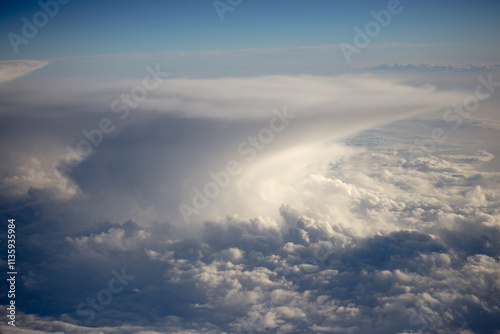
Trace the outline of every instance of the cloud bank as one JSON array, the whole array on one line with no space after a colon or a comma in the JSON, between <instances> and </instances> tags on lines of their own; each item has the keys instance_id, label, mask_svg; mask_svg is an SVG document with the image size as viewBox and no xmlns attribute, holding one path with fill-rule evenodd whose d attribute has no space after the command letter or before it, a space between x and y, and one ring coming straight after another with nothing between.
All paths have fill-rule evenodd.
<instances>
[{"instance_id":1,"label":"cloud bank","mask_svg":"<svg viewBox=\"0 0 500 334\"><path fill-rule=\"evenodd\" d=\"M160 217L178 218L178 204L192 199L192 189L205 185L209 174L225 168L228 161L237 160L245 170L241 177L230 185L208 210L206 220L211 214L222 215L232 214L249 207L245 193L250 192L262 200L261 205L275 212L286 195L280 184L286 185L303 172L307 164L314 164L323 153L325 143L378 124L445 107L463 99L461 92L436 90L433 86L411 86L400 78L363 75L357 77L315 77L311 76L203 79L168 79L139 102L127 103L125 98L139 82L131 81L112 84L55 82L50 85L11 85L3 93L4 135L19 139L2 142L9 161L2 167L4 177L1 186L4 193L17 196L27 195L29 189L49 190L55 196L67 198L80 192L102 196L103 206L115 206L107 201L124 203L130 201L144 210L146 205ZM70 150L76 150L78 143L86 139L82 132L96 129L103 118L111 119L116 130L105 136L100 144L66 177L61 178L53 166L54 162L65 162ZM258 157L250 162L239 147L270 124L275 107L297 117L263 149L256 149ZM272 196L262 191L272 186L281 189ZM210 208L227 208L235 210L208 213ZM231 201L232 205L217 205L217 201ZM331 155L344 155L341 148L338 154L328 147ZM30 138L23 137L22 132L30 132ZM127 219L127 214L121 214L121 219Z\"/></svg>"},{"instance_id":2,"label":"cloud bank","mask_svg":"<svg viewBox=\"0 0 500 334\"><path fill-rule=\"evenodd\" d=\"M414 333L494 333L499 326L500 224L498 204L500 175L483 168L494 161L496 152L450 139L431 156L408 157L417 135L395 128L358 134L361 130L462 101L464 92L438 90L430 86L415 86L399 77L365 75L358 77L268 77L237 79L171 79L150 93L122 120L110 107L139 83L133 81L111 85L59 84L60 90L25 84L22 88L35 93L23 102L15 81L3 93L1 132L5 163L1 166L2 219L14 217L19 223L20 264L18 331L49 333ZM221 172L232 159L238 161L243 171L187 225L179 214L179 203L192 201L193 188L202 188L210 179L210 171ZM103 137L102 142L69 173L60 178L51 163L65 160L66 150L85 138L81 131L95 129L104 117L112 120L117 129ZM249 155L239 153L238 147L256 138L283 106L295 117L248 161ZM117 272L130 279L119 289L111 283ZM1 330L11 329L2 323Z\"/></svg>"}]
</instances>

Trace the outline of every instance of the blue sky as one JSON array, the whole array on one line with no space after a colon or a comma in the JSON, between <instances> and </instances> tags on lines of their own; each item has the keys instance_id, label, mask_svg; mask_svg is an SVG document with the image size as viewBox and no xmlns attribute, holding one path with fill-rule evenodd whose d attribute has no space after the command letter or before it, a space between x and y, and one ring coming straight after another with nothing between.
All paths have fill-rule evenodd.
<instances>
[{"instance_id":1,"label":"blue sky","mask_svg":"<svg viewBox=\"0 0 500 334\"><path fill-rule=\"evenodd\" d=\"M30 21L40 8L36 1L22 1L2 3L0 18L0 33L3 37L0 59L48 59L108 54L144 53L149 54L175 50L190 51L213 50L288 48L305 46L338 45L343 42L353 44L355 26L362 28L373 19L369 14L371 10L379 11L387 8L387 1L244 1L233 10L224 13L224 22L220 21L211 1L115 1L93 2L73 0L60 7L59 13L49 20L27 44L20 44L18 54L14 52L6 35L11 32L21 35L22 17L27 17ZM417 47L384 47L380 49L363 50L363 54L355 57L352 66L374 65L387 62L456 63L493 63L499 51L499 38L500 22L497 15L500 11L500 3L496 1L416 1L402 0L403 11L392 17L391 23L372 39L371 47L395 42L413 44ZM319 55L309 52L298 55L288 51L280 56L289 63L284 72L300 67L303 72L308 72L307 63L319 61L324 68L338 68L346 65L339 49L329 49ZM246 66L259 65L259 56L244 60ZM435 44L435 46L421 47L422 44ZM186 59L181 63L188 64L190 59Z\"/></svg>"}]
</instances>

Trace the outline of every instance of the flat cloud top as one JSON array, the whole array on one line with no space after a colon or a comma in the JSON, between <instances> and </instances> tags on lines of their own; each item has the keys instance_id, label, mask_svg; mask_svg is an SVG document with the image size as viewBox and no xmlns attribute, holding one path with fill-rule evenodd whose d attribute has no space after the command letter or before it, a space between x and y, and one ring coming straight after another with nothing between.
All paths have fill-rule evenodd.
<instances>
[{"instance_id":1,"label":"flat cloud top","mask_svg":"<svg viewBox=\"0 0 500 334\"><path fill-rule=\"evenodd\" d=\"M267 118L271 109L287 106L295 112L309 117L328 114L341 119L354 114L361 116L374 113L382 121L387 114L403 117L415 112L429 111L445 107L461 101L466 92L438 90L432 85L412 85L408 76L358 74L327 77L305 75L297 76L270 76L206 79L181 79L163 78L157 88L147 91L145 100L141 98L138 107L130 107L134 111L156 111L191 117L237 119ZM51 110L56 106L68 113L73 111L82 112L74 107L86 105L85 112L96 112L109 111L113 102L118 99L115 108L124 105L123 94L131 95L136 87L143 87L143 80L127 80L105 83L90 80L70 81L47 81L47 85L25 83L6 87L0 96L7 104L15 106L22 104L23 108L15 113L31 113L42 114ZM1 110L4 114L9 113L9 108Z\"/></svg>"}]
</instances>

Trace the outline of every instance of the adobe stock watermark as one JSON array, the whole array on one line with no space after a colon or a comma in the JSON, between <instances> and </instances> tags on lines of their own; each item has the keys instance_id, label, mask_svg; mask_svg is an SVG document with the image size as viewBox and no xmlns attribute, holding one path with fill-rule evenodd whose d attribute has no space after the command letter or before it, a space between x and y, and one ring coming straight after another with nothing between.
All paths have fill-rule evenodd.
<instances>
[{"instance_id":1,"label":"adobe stock watermark","mask_svg":"<svg viewBox=\"0 0 500 334\"><path fill-rule=\"evenodd\" d=\"M340 49L342 50L344 57L349 65L352 61L351 57L355 54L359 54L362 50L370 45L373 38L377 37L382 32L382 28L386 28L391 22L393 15L399 14L404 10L399 0L389 0L387 4L387 9L383 9L377 12L371 9L370 14L374 19L365 24L364 31L357 26L354 27L355 35L353 41L354 45L343 42L340 45Z\"/></svg>"},{"instance_id":2,"label":"adobe stock watermark","mask_svg":"<svg viewBox=\"0 0 500 334\"><path fill-rule=\"evenodd\" d=\"M110 134L115 131L116 126L110 118L105 117L100 120L96 128L90 130L84 129L81 132L85 139L80 140L74 147L66 146L67 153L64 162L53 162L52 166L58 171L59 177L71 173L74 169L102 143L105 135ZM155 70L149 66L146 67L147 74L143 77L141 84L135 86L131 89L130 94L122 94L120 97L113 100L110 106L111 111L117 114L120 121L124 120L130 115L130 110L138 107L140 103L146 99L149 91L156 89L160 84L170 73L161 72L158 64Z\"/></svg>"},{"instance_id":3,"label":"adobe stock watermark","mask_svg":"<svg viewBox=\"0 0 500 334\"><path fill-rule=\"evenodd\" d=\"M212 181L205 184L201 189L193 188L192 205L183 203L179 205L179 210L185 222L189 224L191 215L197 215L210 204L210 200L215 198L220 194L221 190L227 188L233 178L241 174L243 170L240 163L236 160L232 160L227 162L224 169L218 172L212 171L208 174ZM244 156L247 163L251 162L256 159L258 153L263 151L274 139L276 134L280 133L291 123L289 122L297 116L287 112L286 107L284 107L282 112L275 108L273 111L274 116L269 120L269 126L261 129L256 136L250 136L239 144L237 148L239 155Z\"/></svg>"},{"instance_id":4,"label":"adobe stock watermark","mask_svg":"<svg viewBox=\"0 0 500 334\"><path fill-rule=\"evenodd\" d=\"M36 37L40 29L47 25L51 18L53 18L60 12L60 5L65 5L71 1L69 0L49 0L45 1L41 0L37 3L41 9L33 15L31 20L24 16L21 19L23 24L20 31L21 35L11 32L6 35L15 53L19 54L19 46L22 44L28 44L30 40Z\"/></svg>"},{"instance_id":5,"label":"adobe stock watermark","mask_svg":"<svg viewBox=\"0 0 500 334\"><path fill-rule=\"evenodd\" d=\"M466 97L463 102L445 110L441 118L447 123L455 123L452 128L453 130L457 130L465 120L471 116L471 113L478 110L482 101L489 99L496 90L495 87L500 87L500 82L493 81L493 74L490 72L486 80L482 75L478 77L479 84L476 87L474 93ZM433 129L430 138L422 140L415 140L414 143L420 149L416 152L409 153L409 156L407 160L401 159L399 166L408 169L413 169L413 165L412 161L416 158L432 155L436 149L436 145L444 143L448 138L444 129L438 127Z\"/></svg>"},{"instance_id":6,"label":"adobe stock watermark","mask_svg":"<svg viewBox=\"0 0 500 334\"><path fill-rule=\"evenodd\" d=\"M121 293L128 286L130 282L134 280L135 276L127 275L125 267L121 269L121 273L114 269L111 270L112 278L108 281L107 288L104 288L98 291L95 296L89 297L83 302L78 305L76 309L76 314L81 317L86 317L85 322L87 324L91 322L95 319L97 313L101 312L104 308L112 302L114 296ZM74 333L79 331L76 329L69 329L70 325L77 326L74 324L66 324L66 333Z\"/></svg>"},{"instance_id":7,"label":"adobe stock watermark","mask_svg":"<svg viewBox=\"0 0 500 334\"><path fill-rule=\"evenodd\" d=\"M223 22L225 18L224 19L224 14L228 11L233 13L234 9L243 3L243 0L214 0L212 4L221 22Z\"/></svg>"}]
</instances>

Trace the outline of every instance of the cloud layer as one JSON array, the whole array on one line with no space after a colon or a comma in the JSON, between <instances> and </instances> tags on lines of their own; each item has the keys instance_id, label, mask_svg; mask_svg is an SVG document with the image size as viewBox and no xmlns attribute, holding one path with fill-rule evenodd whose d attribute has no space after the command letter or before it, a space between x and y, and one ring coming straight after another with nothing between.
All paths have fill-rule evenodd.
<instances>
[{"instance_id":1,"label":"cloud layer","mask_svg":"<svg viewBox=\"0 0 500 334\"><path fill-rule=\"evenodd\" d=\"M303 206L282 204L277 219L261 217L248 218L228 217L185 230L167 223L157 223L145 228L132 221L119 224L104 222L59 239L57 232L39 234L38 243L27 245L24 253L36 252L51 263L30 264L23 279L27 296L46 304L48 296L56 297L58 302L52 312L42 312L35 304L27 310L44 316L21 316L22 326L49 332L63 331L78 323L80 333L91 332L96 325L105 333L150 331L154 333L190 331L206 333L263 332L350 332L354 333L421 332L437 333L469 329L476 333L490 332L497 327L500 265L498 257L499 246L498 174L476 171L487 160L483 151L471 156L423 157L408 162L415 168L401 167L398 157L385 145L377 145L369 151L359 150L330 166L320 174L311 174L293 186L297 193L305 194ZM89 323L75 311L77 305L103 288L112 276L110 270L123 267L136 279ZM34 235L36 218L27 211L22 220L34 222L20 232ZM58 239L49 248L45 242ZM50 224L45 218L36 224ZM397 145L404 152L404 143ZM75 291L63 296L64 291Z\"/></svg>"},{"instance_id":2,"label":"cloud layer","mask_svg":"<svg viewBox=\"0 0 500 334\"><path fill-rule=\"evenodd\" d=\"M57 91L25 86L38 93L23 103L21 112L13 113L21 103L14 84L9 86L0 127L5 162L2 166L2 219L14 217L19 221L19 333L41 332L106 333L493 333L499 327L500 267L499 173L485 168L495 162L496 152L480 145L484 129L475 128L477 142L464 143L451 138L436 149L433 155L409 155L415 148L415 139L426 139L419 122L356 134L361 130L464 100L462 93L412 85L400 78L367 76L330 78L305 76L204 80L171 79L152 92L123 121L109 108L115 98L130 93L137 81L95 88L82 84ZM200 189L211 180L210 172L220 172L234 159L243 170L187 225L179 214L179 203L191 203L194 188ZM68 174L61 178L53 168L53 161L65 161L66 145L75 148L84 137L82 130L95 129L103 118L111 119L116 127ZM295 117L249 160L237 150L257 137L283 107ZM116 281L118 272L131 279ZM11 329L2 323L1 330Z\"/></svg>"}]
</instances>

